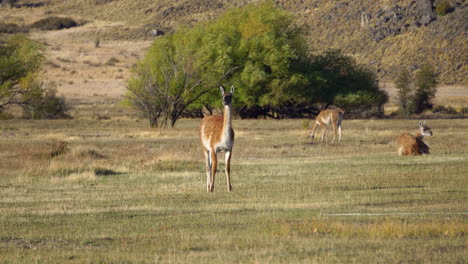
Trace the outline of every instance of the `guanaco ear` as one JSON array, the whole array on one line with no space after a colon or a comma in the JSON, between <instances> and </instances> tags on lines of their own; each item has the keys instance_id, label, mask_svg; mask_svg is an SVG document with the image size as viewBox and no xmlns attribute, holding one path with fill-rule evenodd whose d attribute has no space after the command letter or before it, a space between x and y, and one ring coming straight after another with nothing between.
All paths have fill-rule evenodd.
<instances>
[{"instance_id":1,"label":"guanaco ear","mask_svg":"<svg viewBox=\"0 0 468 264\"><path fill-rule=\"evenodd\" d=\"M224 88L225 87L221 86L219 87L222 94L223 96L225 92L224 93Z\"/></svg>"},{"instance_id":2,"label":"guanaco ear","mask_svg":"<svg viewBox=\"0 0 468 264\"><path fill-rule=\"evenodd\" d=\"M420 120L419 122L419 127L422 127L423 125L423 124Z\"/></svg>"},{"instance_id":3,"label":"guanaco ear","mask_svg":"<svg viewBox=\"0 0 468 264\"><path fill-rule=\"evenodd\" d=\"M234 87L232 84L230 91L231 94L235 93L234 92Z\"/></svg>"}]
</instances>

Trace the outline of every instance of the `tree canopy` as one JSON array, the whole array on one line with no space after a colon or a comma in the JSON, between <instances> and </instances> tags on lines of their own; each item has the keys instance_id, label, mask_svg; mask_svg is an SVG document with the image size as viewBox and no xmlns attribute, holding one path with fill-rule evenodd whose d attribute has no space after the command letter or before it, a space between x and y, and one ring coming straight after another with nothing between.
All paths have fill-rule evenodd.
<instances>
[{"instance_id":1,"label":"tree canopy","mask_svg":"<svg viewBox=\"0 0 468 264\"><path fill-rule=\"evenodd\" d=\"M0 111L9 104L23 104L24 100L21 99L31 92L28 85L19 85L22 83L24 84L29 82L37 73L41 66L44 59L43 52L43 47L39 44L21 35L16 35L8 40L5 44L0 45Z\"/></svg>"},{"instance_id":2,"label":"tree canopy","mask_svg":"<svg viewBox=\"0 0 468 264\"><path fill-rule=\"evenodd\" d=\"M12 117L3 111L10 105L17 105L22 107L24 111L24 117L37 119L44 118L59 118L70 117L65 113L68 109L63 98L56 96L56 88L51 86L45 87L43 82L38 79L38 73L44 61L43 46L37 42L33 41L22 35L15 35L7 40L7 42L0 44L0 118L7 118Z\"/></svg>"},{"instance_id":3,"label":"tree canopy","mask_svg":"<svg viewBox=\"0 0 468 264\"><path fill-rule=\"evenodd\" d=\"M236 96L233 102L234 110L242 117L268 116L277 118L286 117L297 117L309 113L312 104L319 102L335 103L338 95L344 98L350 94L365 94L369 100L379 101L371 103L379 104L386 99L378 88L376 77L371 71L338 51L312 56L301 28L295 24L293 15L287 11L275 6L273 0L258 4L251 4L242 8L230 10L217 19L198 24L191 28L184 28L157 38L146 55L137 65L134 76L128 83L127 100L135 107L141 110L150 120L150 125L164 125L171 119L171 126L183 114L189 112L200 113L202 108L210 110L221 106L216 87L221 84L229 85L233 84L236 88Z\"/></svg>"}]
</instances>

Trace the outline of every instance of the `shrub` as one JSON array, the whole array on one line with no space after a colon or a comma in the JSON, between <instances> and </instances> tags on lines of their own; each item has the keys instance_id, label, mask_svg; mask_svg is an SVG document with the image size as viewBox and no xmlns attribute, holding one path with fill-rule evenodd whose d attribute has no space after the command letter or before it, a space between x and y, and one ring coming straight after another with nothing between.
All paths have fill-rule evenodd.
<instances>
[{"instance_id":1,"label":"shrub","mask_svg":"<svg viewBox=\"0 0 468 264\"><path fill-rule=\"evenodd\" d=\"M410 113L414 113L418 114L422 112L427 109L431 109L433 105L431 100L434 98L437 91L437 74L431 65L425 65L415 74L415 83L416 89L414 95L412 96L409 108Z\"/></svg>"},{"instance_id":2,"label":"shrub","mask_svg":"<svg viewBox=\"0 0 468 264\"><path fill-rule=\"evenodd\" d=\"M117 62L118 64L119 60L113 57L111 57L111 58L107 60L105 64L108 66L114 66Z\"/></svg>"},{"instance_id":3,"label":"shrub","mask_svg":"<svg viewBox=\"0 0 468 264\"><path fill-rule=\"evenodd\" d=\"M35 81L29 84L28 84L31 91L28 96L24 96L23 101L26 102L22 105L24 113L24 118L37 119L51 119L70 118L67 112L70 109L66 103L65 98L57 96L57 91L54 85L50 85L49 87L43 88L43 83Z\"/></svg>"},{"instance_id":4,"label":"shrub","mask_svg":"<svg viewBox=\"0 0 468 264\"><path fill-rule=\"evenodd\" d=\"M16 25L18 24L10 23L1 23L0 21L0 33L12 34L23 33L27 33L29 32L29 28L28 27L20 26Z\"/></svg>"},{"instance_id":5,"label":"shrub","mask_svg":"<svg viewBox=\"0 0 468 264\"><path fill-rule=\"evenodd\" d=\"M70 18L62 17L49 17L37 21L32 24L31 26L32 28L36 28L42 30L59 30L61 29L74 27L78 26L78 23L74 20Z\"/></svg>"},{"instance_id":6,"label":"shrub","mask_svg":"<svg viewBox=\"0 0 468 264\"><path fill-rule=\"evenodd\" d=\"M100 38L96 38L94 42L94 44L95 48L99 48L100 46Z\"/></svg>"},{"instance_id":7,"label":"shrub","mask_svg":"<svg viewBox=\"0 0 468 264\"><path fill-rule=\"evenodd\" d=\"M410 95L412 91L410 74L408 70L405 69L401 71L400 72L395 83L395 84L397 91L397 93L398 101L403 110L403 112L407 112L408 102L408 98Z\"/></svg>"},{"instance_id":8,"label":"shrub","mask_svg":"<svg viewBox=\"0 0 468 264\"><path fill-rule=\"evenodd\" d=\"M439 105L435 107L434 106L433 112L435 113L437 112L445 114L457 114L457 112L455 108L451 106L447 106Z\"/></svg>"},{"instance_id":9,"label":"shrub","mask_svg":"<svg viewBox=\"0 0 468 264\"><path fill-rule=\"evenodd\" d=\"M310 96L314 99L328 104L332 103L341 107L345 108L347 114L351 114L351 116L356 117L381 116L382 112L382 105L387 102L388 96L385 92L379 88L378 81L373 71L366 66L359 64L351 57L344 55L340 50L329 50L322 55L318 55L314 57L311 68L318 76L316 83L311 90Z\"/></svg>"},{"instance_id":10,"label":"shrub","mask_svg":"<svg viewBox=\"0 0 468 264\"><path fill-rule=\"evenodd\" d=\"M38 95L37 90L32 88L37 88L37 86L28 86L33 83L44 61L43 46L36 42L31 40L24 36L20 35L15 35L7 40L5 43L0 42L0 112L10 105L22 105L28 103L23 99L28 98L32 98Z\"/></svg>"},{"instance_id":11,"label":"shrub","mask_svg":"<svg viewBox=\"0 0 468 264\"><path fill-rule=\"evenodd\" d=\"M95 0L95 4L97 5L101 5L106 4L113 1L114 0Z\"/></svg>"},{"instance_id":12,"label":"shrub","mask_svg":"<svg viewBox=\"0 0 468 264\"><path fill-rule=\"evenodd\" d=\"M450 1L444 0L439 2L435 5L436 7L436 12L439 16L443 16L447 14L452 7L451 6L449 2Z\"/></svg>"},{"instance_id":13,"label":"shrub","mask_svg":"<svg viewBox=\"0 0 468 264\"><path fill-rule=\"evenodd\" d=\"M335 100L335 104L341 107L346 111L347 116L354 118L360 118L379 117L383 116L383 104L388 100L388 96L385 94L377 94L371 93L364 91L359 91L355 93L351 93L344 95L340 95L336 96Z\"/></svg>"}]
</instances>

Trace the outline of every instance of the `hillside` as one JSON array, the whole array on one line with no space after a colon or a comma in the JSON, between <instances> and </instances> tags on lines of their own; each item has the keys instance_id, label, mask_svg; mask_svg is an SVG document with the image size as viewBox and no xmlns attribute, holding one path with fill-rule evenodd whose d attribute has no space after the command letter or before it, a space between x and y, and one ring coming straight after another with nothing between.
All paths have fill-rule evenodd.
<instances>
[{"instance_id":1,"label":"hillside","mask_svg":"<svg viewBox=\"0 0 468 264\"><path fill-rule=\"evenodd\" d=\"M0 22L27 26L43 18L51 16L70 17L80 22L81 26L65 30L51 31L30 30L30 36L45 43L47 47L47 62L43 73L45 78L56 83L60 92L70 100L89 105L87 109L94 111L100 107L106 112L118 102L125 91L125 82L130 75L131 66L141 57L156 35L166 33L181 27L213 19L229 9L260 1L234 0L160 0L156 1L136 0L18 0L12 9L4 4L0 7ZM351 0L326 1L322 0L277 0L276 3L294 14L299 25L304 27L312 52L319 53L328 49L340 49L360 62L374 68L385 88L393 94L392 84L398 71L404 67L414 71L425 63L434 64L440 74L440 82L451 87L441 86L439 90L437 103L465 106L468 81L468 53L467 38L468 4L460 0L452 0L452 9L444 16L437 16L436 12L424 5L428 0L383 0L379 1ZM83 111L76 107L75 117ZM97 39L100 43L99 48L95 47Z\"/></svg>"},{"instance_id":2,"label":"hillside","mask_svg":"<svg viewBox=\"0 0 468 264\"><path fill-rule=\"evenodd\" d=\"M296 15L298 24L303 25L307 33L310 46L314 52L320 52L329 48L340 49L353 56L360 62L373 66L382 80L391 81L402 66L415 71L423 63L430 63L437 66L441 82L447 84L467 84L468 68L466 62L468 58L467 36L468 4L460 0L451 0L452 8L446 16L438 16L435 11L424 10L426 0L408 1L369 1L361 0L345 1L303 0L299 1L279 0L277 4L289 10ZM152 29L161 32L173 30L180 26L189 25L215 18L229 8L238 7L254 1L238 0L202 0L198 1L186 0L164 0L156 1L134 0L71 0L67 1L52 0L48 1L18 1L18 8L9 12L29 12L32 6L43 10L44 14L53 15L64 15L89 21L103 20L123 23L121 24L86 33L106 39L121 39L130 40L151 38ZM82 34L75 37L84 37Z\"/></svg>"}]
</instances>

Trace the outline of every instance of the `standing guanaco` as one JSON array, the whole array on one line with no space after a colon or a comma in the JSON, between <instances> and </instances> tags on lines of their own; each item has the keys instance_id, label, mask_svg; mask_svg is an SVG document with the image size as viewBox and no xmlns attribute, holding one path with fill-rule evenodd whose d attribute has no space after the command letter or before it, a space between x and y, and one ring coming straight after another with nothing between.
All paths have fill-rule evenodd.
<instances>
[{"instance_id":1,"label":"standing guanaco","mask_svg":"<svg viewBox=\"0 0 468 264\"><path fill-rule=\"evenodd\" d=\"M316 130L319 124L322 128L322 132L321 141L323 141L325 134L326 138L326 141L328 141L328 133L325 125L332 123L333 127L334 136L332 142L333 143L335 141L337 130L339 135L339 142L341 142L341 137L342 125L341 127L343 116L345 111L339 107L335 109L329 109L321 111L317 116L315 120L312 129L308 132L312 140L314 139Z\"/></svg>"},{"instance_id":2,"label":"standing guanaco","mask_svg":"<svg viewBox=\"0 0 468 264\"><path fill-rule=\"evenodd\" d=\"M222 102L224 106L224 116L217 115L207 116L202 120L200 128L200 137L206 162L207 184L207 192L213 192L214 188L215 176L217 169L217 152L225 152L225 169L227 180L227 187L230 192L232 188L230 181L230 163L232 150L234 142L234 132L232 126L232 108L231 110L232 97L234 90L234 86L231 86L230 92L226 93L221 85L220 90L223 98Z\"/></svg>"},{"instance_id":3,"label":"standing guanaco","mask_svg":"<svg viewBox=\"0 0 468 264\"><path fill-rule=\"evenodd\" d=\"M416 135L412 135L408 133L404 133L399 136L397 142L397 149L399 155L417 155L430 154L429 150L429 146L425 144L422 140L424 136L432 136L433 134L430 128L426 126L425 123L419 122L419 127L420 131Z\"/></svg>"}]
</instances>

